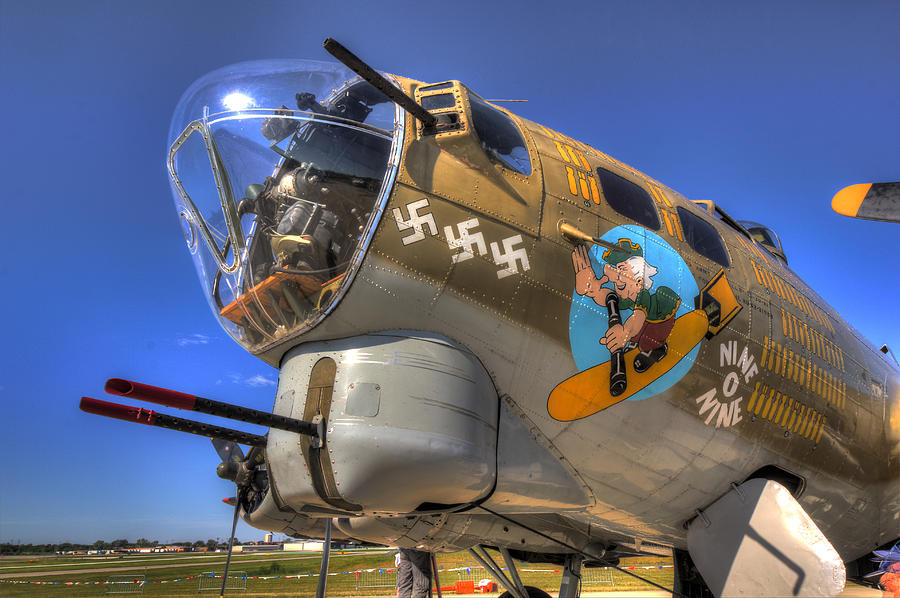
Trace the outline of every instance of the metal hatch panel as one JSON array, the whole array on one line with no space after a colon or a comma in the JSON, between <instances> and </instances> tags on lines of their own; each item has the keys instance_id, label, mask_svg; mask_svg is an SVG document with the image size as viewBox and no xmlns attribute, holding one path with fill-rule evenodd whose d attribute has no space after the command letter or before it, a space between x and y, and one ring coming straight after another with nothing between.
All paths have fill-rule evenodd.
<instances>
[{"instance_id":1,"label":"metal hatch panel","mask_svg":"<svg viewBox=\"0 0 900 598\"><path fill-rule=\"evenodd\" d=\"M816 597L835 596L843 590L846 577L844 565L838 553L787 489L774 481L757 478L738 485L699 514L689 525L687 539L690 556L713 594L718 597L737 596L801 596Z\"/></svg>"}]
</instances>

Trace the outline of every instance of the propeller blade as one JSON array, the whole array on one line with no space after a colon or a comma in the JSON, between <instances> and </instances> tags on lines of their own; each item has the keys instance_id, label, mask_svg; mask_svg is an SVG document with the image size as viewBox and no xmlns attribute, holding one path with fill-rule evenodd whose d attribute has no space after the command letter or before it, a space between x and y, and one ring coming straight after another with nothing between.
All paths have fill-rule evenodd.
<instances>
[{"instance_id":1,"label":"propeller blade","mask_svg":"<svg viewBox=\"0 0 900 598\"><path fill-rule=\"evenodd\" d=\"M326 518L325 523L326 523L322 557L320 571L316 595L316 598L324 598L329 565L331 532L332 518Z\"/></svg>"},{"instance_id":2,"label":"propeller blade","mask_svg":"<svg viewBox=\"0 0 900 598\"><path fill-rule=\"evenodd\" d=\"M244 455L242 449L236 442L224 440L217 438L211 438L212 443L218 455L223 462L232 461L239 463L244 460Z\"/></svg>"},{"instance_id":3,"label":"propeller blade","mask_svg":"<svg viewBox=\"0 0 900 598\"><path fill-rule=\"evenodd\" d=\"M246 461L251 468L254 466L261 464L265 462L265 450L261 447L253 446L247 454Z\"/></svg>"},{"instance_id":4,"label":"propeller blade","mask_svg":"<svg viewBox=\"0 0 900 598\"><path fill-rule=\"evenodd\" d=\"M885 183L857 184L846 187L838 192L832 200L832 209L839 214L855 218L879 221L894 222L900 222L900 182Z\"/></svg>"},{"instance_id":5,"label":"propeller blade","mask_svg":"<svg viewBox=\"0 0 900 598\"><path fill-rule=\"evenodd\" d=\"M239 487L235 502L235 506L231 534L229 538L228 550L226 560L225 569L223 575L223 579L220 594L220 598L224 598L231 557L232 553L233 545L239 513L241 506L241 490Z\"/></svg>"}]
</instances>

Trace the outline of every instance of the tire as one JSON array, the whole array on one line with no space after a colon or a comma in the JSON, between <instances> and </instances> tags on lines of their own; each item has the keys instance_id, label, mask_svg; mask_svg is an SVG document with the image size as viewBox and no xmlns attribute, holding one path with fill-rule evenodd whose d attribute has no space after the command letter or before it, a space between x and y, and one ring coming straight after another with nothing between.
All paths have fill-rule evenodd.
<instances>
[{"instance_id":1,"label":"tire","mask_svg":"<svg viewBox=\"0 0 900 598\"><path fill-rule=\"evenodd\" d=\"M538 588L531 586L524 586L527 594L528 598L551 598L550 594L549 594ZM499 595L498 598L513 598L513 595L508 591Z\"/></svg>"}]
</instances>

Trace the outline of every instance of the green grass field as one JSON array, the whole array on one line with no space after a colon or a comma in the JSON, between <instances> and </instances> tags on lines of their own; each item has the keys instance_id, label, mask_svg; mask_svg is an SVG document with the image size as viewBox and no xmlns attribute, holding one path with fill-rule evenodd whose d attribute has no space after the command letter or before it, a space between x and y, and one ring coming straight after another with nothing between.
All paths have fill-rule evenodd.
<instances>
[{"instance_id":1,"label":"green grass field","mask_svg":"<svg viewBox=\"0 0 900 598\"><path fill-rule=\"evenodd\" d=\"M0 576L13 573L30 573L26 577L0 580L0 597L75 597L104 595L110 586L98 585L113 575L145 575L144 596L197 596L200 573L223 568L224 554L206 555L155 554L151 555L130 555L101 560L102 557L57 557L39 558L32 562L0 558ZM230 595L247 597L314 596L318 580L319 558L318 553L235 553L230 570L247 572L247 590L226 592ZM393 596L394 573L376 571L393 568L393 553L384 551L334 552L330 561L327 596ZM558 589L561 575L557 567L547 564L518 564L523 582L555 593ZM437 555L441 586L453 585L460 575L451 569L466 567L474 568L478 565L467 552ZM621 567L637 567L634 572L666 587L672 586L672 567L639 569L657 563L671 564L669 559L643 558L626 560ZM614 585L604 584L584 585L585 590L644 590L652 587L615 570L613 576ZM48 576L48 572L123 566L125 571L107 572L91 571ZM490 578L484 572L475 570L474 579ZM361 573L359 589L355 570L377 570ZM218 596L215 590L200 595Z\"/></svg>"}]
</instances>

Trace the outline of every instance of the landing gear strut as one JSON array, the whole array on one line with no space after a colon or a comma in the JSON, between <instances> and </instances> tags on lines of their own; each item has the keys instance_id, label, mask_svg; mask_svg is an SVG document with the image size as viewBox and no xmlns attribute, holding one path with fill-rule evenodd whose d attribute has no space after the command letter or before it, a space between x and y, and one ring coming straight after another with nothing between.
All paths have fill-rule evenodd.
<instances>
[{"instance_id":1,"label":"landing gear strut","mask_svg":"<svg viewBox=\"0 0 900 598\"><path fill-rule=\"evenodd\" d=\"M506 589L498 598L550 598L549 594L538 588L531 586L525 586L522 582L508 549L501 547L499 550L504 561L506 572L497 564L482 545L468 550L475 558L496 581ZM574 554L567 557L562 579L559 596L561 598L578 598L580 591L580 572L583 559L580 555Z\"/></svg>"},{"instance_id":2,"label":"landing gear strut","mask_svg":"<svg viewBox=\"0 0 900 598\"><path fill-rule=\"evenodd\" d=\"M566 557L559 593L559 598L577 598L580 596L581 582L581 570L584 558L581 554L571 554Z\"/></svg>"},{"instance_id":3,"label":"landing gear strut","mask_svg":"<svg viewBox=\"0 0 900 598\"><path fill-rule=\"evenodd\" d=\"M320 570L316 594L316 598L324 598L325 594L329 563L332 518L327 518L325 521L326 524Z\"/></svg>"}]
</instances>

